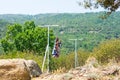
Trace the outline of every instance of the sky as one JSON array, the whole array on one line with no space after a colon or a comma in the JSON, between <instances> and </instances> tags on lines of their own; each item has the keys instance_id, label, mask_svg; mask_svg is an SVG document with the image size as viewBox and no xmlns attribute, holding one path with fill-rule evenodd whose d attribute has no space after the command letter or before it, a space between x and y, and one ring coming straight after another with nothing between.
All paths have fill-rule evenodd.
<instances>
[{"instance_id":1,"label":"sky","mask_svg":"<svg viewBox=\"0 0 120 80\"><path fill-rule=\"evenodd\" d=\"M78 1L80 0L0 0L0 14L33 14L48 13L80 13L91 12L93 11L94 12L102 10L103 9L101 9L97 10L99 9L94 10L84 9L84 7L80 7L78 4Z\"/></svg>"}]
</instances>

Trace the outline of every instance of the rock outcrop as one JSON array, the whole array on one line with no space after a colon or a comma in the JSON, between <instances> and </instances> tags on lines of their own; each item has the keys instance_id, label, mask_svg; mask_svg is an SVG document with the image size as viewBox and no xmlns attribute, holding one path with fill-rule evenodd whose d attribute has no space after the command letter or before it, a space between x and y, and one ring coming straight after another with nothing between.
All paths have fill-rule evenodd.
<instances>
[{"instance_id":1,"label":"rock outcrop","mask_svg":"<svg viewBox=\"0 0 120 80\"><path fill-rule=\"evenodd\" d=\"M18 59L0 59L0 80L31 80L31 77L37 77L42 73L40 68L36 62L32 60Z\"/></svg>"},{"instance_id":2,"label":"rock outcrop","mask_svg":"<svg viewBox=\"0 0 120 80\"><path fill-rule=\"evenodd\" d=\"M25 60L23 60L19 59L21 60L17 59L18 60L14 59L6 59L8 60L3 59L1 60L0 61L0 80L31 80L31 78L27 67L24 61Z\"/></svg>"},{"instance_id":3,"label":"rock outcrop","mask_svg":"<svg viewBox=\"0 0 120 80\"><path fill-rule=\"evenodd\" d=\"M30 73L31 77L36 77L40 76L41 73L42 75L42 72L40 68L36 62L32 60L25 60L25 64L26 64Z\"/></svg>"}]
</instances>

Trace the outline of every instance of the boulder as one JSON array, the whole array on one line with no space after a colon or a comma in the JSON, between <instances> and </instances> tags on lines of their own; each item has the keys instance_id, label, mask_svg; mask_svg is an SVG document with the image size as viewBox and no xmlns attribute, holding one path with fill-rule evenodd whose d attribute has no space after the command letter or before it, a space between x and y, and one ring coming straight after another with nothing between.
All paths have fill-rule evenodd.
<instances>
[{"instance_id":1,"label":"boulder","mask_svg":"<svg viewBox=\"0 0 120 80\"><path fill-rule=\"evenodd\" d=\"M36 77L40 76L41 73L42 75L42 72L40 68L36 62L32 60L26 60L25 62L27 66L30 73L31 77Z\"/></svg>"},{"instance_id":2,"label":"boulder","mask_svg":"<svg viewBox=\"0 0 120 80\"><path fill-rule=\"evenodd\" d=\"M0 62L0 80L31 80L30 74L28 69L26 65L24 60L22 59L1 59Z\"/></svg>"},{"instance_id":3,"label":"boulder","mask_svg":"<svg viewBox=\"0 0 120 80\"><path fill-rule=\"evenodd\" d=\"M37 77L41 74L42 74L41 70L37 63L36 62L32 60L18 59L0 59L0 80L31 80L31 77Z\"/></svg>"}]
</instances>

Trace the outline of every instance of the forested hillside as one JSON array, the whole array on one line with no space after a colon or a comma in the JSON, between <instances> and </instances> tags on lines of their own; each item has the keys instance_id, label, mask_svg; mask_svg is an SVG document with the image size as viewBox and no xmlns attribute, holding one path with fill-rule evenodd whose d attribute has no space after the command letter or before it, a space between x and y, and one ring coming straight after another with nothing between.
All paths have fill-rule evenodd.
<instances>
[{"instance_id":1,"label":"forested hillside","mask_svg":"<svg viewBox=\"0 0 120 80\"><path fill-rule=\"evenodd\" d=\"M10 24L10 23L4 20L0 19L0 37L1 39L4 35L5 37L5 32L7 28L6 26L9 24Z\"/></svg>"},{"instance_id":2,"label":"forested hillside","mask_svg":"<svg viewBox=\"0 0 120 80\"><path fill-rule=\"evenodd\" d=\"M7 25L10 24L10 23L4 20L0 19L0 40L4 35L5 37L6 28L7 30ZM0 53L2 52L1 49L2 49L1 46L1 42L0 45Z\"/></svg>"},{"instance_id":3,"label":"forested hillside","mask_svg":"<svg viewBox=\"0 0 120 80\"><path fill-rule=\"evenodd\" d=\"M85 49L91 51L92 51L93 47L94 47L100 43L101 42L107 39L115 38L119 38L120 36L120 18L117 16L120 16L120 12L118 12L111 14L108 18L103 20L103 19L99 18L105 13L102 12L100 13L84 13L86 14L78 13L72 13L70 14L66 13L58 14L54 13L48 14L28 15L18 15L12 14L0 15L0 19L2 19L9 22L10 23L19 23L23 24L25 21L29 21L30 20L34 21L36 25L42 26L50 24L59 25L59 27L54 27L49 29L53 29L56 36L58 36L62 41L62 51L66 53L67 53L72 50L74 50L74 41L70 41L69 39L76 39L74 38L81 39L77 41L78 48ZM1 22L0 24L1 26Z\"/></svg>"}]
</instances>

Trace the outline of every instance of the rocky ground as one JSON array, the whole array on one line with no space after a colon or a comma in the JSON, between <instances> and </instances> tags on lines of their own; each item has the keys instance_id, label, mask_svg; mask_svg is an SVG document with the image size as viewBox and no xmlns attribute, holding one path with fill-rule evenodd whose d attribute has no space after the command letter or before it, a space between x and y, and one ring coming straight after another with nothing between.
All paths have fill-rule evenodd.
<instances>
[{"instance_id":1,"label":"rocky ground","mask_svg":"<svg viewBox=\"0 0 120 80\"><path fill-rule=\"evenodd\" d=\"M74 69L72 69L65 73L56 73L58 74L54 73L45 74L47 73L45 73L41 75L39 76L41 77L34 78L31 80L120 80L120 64L115 62L116 61L112 61L106 65L102 66L99 65L95 59L96 58L92 58L88 60L87 59L86 65L82 66L83 67L78 67Z\"/></svg>"},{"instance_id":2,"label":"rocky ground","mask_svg":"<svg viewBox=\"0 0 120 80\"><path fill-rule=\"evenodd\" d=\"M30 60L18 59L1 59L0 62L0 80L120 80L120 63L118 63L114 60L111 60L110 63L107 64L103 66L102 64L102 66L98 64L97 60L94 58L90 58L85 62L87 63L83 66L74 68L66 72L65 68L59 69L59 70L52 73L42 73L41 70L35 61Z\"/></svg>"}]
</instances>

